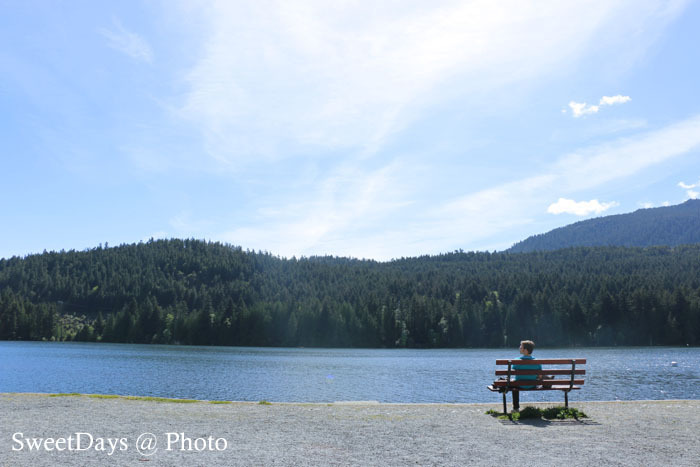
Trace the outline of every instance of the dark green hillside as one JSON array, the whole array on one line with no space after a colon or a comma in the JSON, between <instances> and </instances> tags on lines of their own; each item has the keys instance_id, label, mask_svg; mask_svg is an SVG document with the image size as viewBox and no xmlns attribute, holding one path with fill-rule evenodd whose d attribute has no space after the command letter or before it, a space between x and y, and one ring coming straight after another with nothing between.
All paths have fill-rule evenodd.
<instances>
[{"instance_id":1,"label":"dark green hillside","mask_svg":"<svg viewBox=\"0 0 700 467\"><path fill-rule=\"evenodd\" d=\"M224 345L396 347L483 347L516 346L522 338L533 338L541 345L700 345L700 246L637 248L580 248L526 254L457 252L382 263L331 257L286 259L220 244L191 240L164 240L83 251L55 252L0 260L0 340L57 340Z\"/></svg>"},{"instance_id":2,"label":"dark green hillside","mask_svg":"<svg viewBox=\"0 0 700 467\"><path fill-rule=\"evenodd\" d=\"M548 251L564 248L583 246L616 246L639 247L663 245L671 246L700 243L700 200L689 200L682 204L673 206L638 210L632 213L602 217L579 222L538 235L530 237L516 244L507 251L516 252Z\"/></svg>"}]
</instances>

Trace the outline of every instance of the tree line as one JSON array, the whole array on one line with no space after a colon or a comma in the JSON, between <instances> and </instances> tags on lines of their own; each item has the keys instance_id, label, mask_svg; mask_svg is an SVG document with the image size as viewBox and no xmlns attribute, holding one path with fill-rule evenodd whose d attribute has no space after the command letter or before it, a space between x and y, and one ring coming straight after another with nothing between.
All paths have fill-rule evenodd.
<instances>
[{"instance_id":1,"label":"tree line","mask_svg":"<svg viewBox=\"0 0 700 467\"><path fill-rule=\"evenodd\" d=\"M530 338L545 346L700 345L700 245L641 248L606 247L574 248L545 252L519 253L458 252L381 262L334 257L284 258L214 242L172 239L78 251L52 252L0 260L0 340L55 340L210 345L338 347L496 347L516 345L521 339Z\"/></svg>"}]
</instances>

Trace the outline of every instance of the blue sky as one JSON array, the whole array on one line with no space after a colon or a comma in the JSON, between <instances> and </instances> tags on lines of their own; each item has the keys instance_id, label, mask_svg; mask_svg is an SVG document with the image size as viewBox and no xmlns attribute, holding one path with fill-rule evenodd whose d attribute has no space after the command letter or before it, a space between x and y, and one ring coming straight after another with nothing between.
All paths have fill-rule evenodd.
<instances>
[{"instance_id":1,"label":"blue sky","mask_svg":"<svg viewBox=\"0 0 700 467\"><path fill-rule=\"evenodd\" d=\"M588 218L683 202L700 193L700 2L635 0L549 1L228 1L60 2L0 1L0 203L0 257L136 242L153 238L204 238L289 257L330 254L382 260L457 250L501 250L531 235Z\"/></svg>"}]
</instances>

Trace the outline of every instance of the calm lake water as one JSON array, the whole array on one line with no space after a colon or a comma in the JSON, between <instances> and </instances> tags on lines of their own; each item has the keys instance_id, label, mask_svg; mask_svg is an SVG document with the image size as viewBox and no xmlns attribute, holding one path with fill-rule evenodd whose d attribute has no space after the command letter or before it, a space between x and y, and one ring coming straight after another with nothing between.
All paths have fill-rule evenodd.
<instances>
[{"instance_id":1,"label":"calm lake water","mask_svg":"<svg viewBox=\"0 0 700 467\"><path fill-rule=\"evenodd\" d=\"M27 342L0 342L0 392L83 393L133 395L212 400L325 402L354 400L415 403L424 402L500 402L500 395L487 390L486 386L493 381L496 358L518 358L517 350L492 349L422 350L200 347L114 344ZM700 348L610 348L536 349L536 357L564 358L579 357L588 359L586 381L582 390L571 393L570 400L700 399ZM521 395L523 401L564 401L560 391L538 391Z\"/></svg>"}]
</instances>

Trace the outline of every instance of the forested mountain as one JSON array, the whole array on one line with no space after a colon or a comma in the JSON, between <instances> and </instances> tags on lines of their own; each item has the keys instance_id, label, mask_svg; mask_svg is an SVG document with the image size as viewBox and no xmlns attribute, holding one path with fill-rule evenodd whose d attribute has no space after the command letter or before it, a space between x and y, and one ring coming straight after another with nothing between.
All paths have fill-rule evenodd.
<instances>
[{"instance_id":1,"label":"forested mountain","mask_svg":"<svg viewBox=\"0 0 700 467\"><path fill-rule=\"evenodd\" d=\"M608 216L582 221L541 234L530 237L514 245L506 251L515 252L549 251L564 248L583 246L636 246L640 247L664 245L671 246L700 243L700 200L689 200L682 204L673 206L637 210L632 213Z\"/></svg>"},{"instance_id":2,"label":"forested mountain","mask_svg":"<svg viewBox=\"0 0 700 467\"><path fill-rule=\"evenodd\" d=\"M286 259L216 243L193 240L162 240L83 251L53 252L0 260L0 339L71 340L116 342L283 346L426 347L516 347L519 340L532 337L540 345L700 345L700 246L637 248L608 247L567 249L553 252L519 253L453 253L383 262L328 257Z\"/></svg>"}]
</instances>

